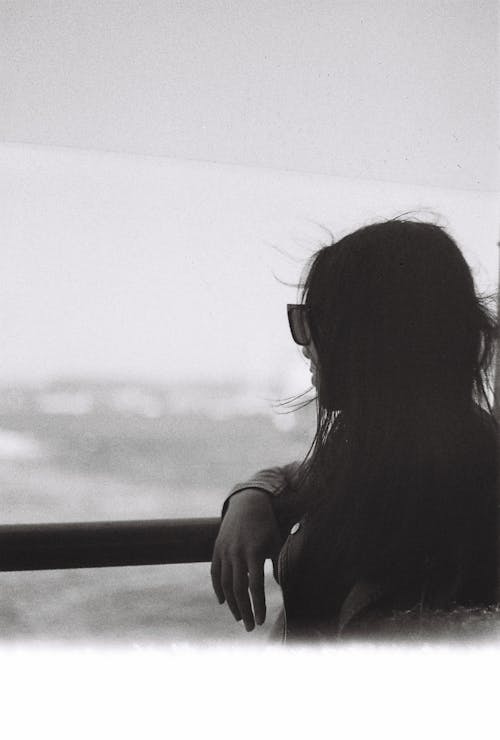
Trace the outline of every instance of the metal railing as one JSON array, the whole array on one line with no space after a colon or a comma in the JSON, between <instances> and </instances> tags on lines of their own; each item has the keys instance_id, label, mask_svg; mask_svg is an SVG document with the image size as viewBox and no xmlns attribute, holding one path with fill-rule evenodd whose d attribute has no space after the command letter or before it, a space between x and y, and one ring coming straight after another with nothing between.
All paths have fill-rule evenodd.
<instances>
[{"instance_id":1,"label":"metal railing","mask_svg":"<svg viewBox=\"0 0 500 740\"><path fill-rule=\"evenodd\" d=\"M18 571L165 564L207 562L211 560L214 542L220 525L220 518L201 518L197 519L162 519L154 520L8 525L0 525L0 571Z\"/></svg>"}]
</instances>

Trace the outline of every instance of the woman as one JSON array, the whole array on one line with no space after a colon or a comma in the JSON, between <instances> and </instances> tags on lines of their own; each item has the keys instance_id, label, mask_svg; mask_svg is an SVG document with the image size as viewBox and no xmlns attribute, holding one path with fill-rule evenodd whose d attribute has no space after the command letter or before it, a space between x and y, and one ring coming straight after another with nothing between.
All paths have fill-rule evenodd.
<instances>
[{"instance_id":1,"label":"woman","mask_svg":"<svg viewBox=\"0 0 500 740\"><path fill-rule=\"evenodd\" d=\"M277 576L284 595L284 634L287 639L329 638L342 635L409 634L429 623L428 616L489 607L495 600L496 427L486 393L495 333L493 318L476 294L471 273L457 245L442 228L429 223L395 220L367 226L320 250L314 256L302 289L301 304L288 307L291 333L311 363L312 381L317 391L317 432L305 462L260 472L252 480L235 487L225 506L212 564L212 581L219 602L226 601L235 618L243 620L248 631L265 620L263 565L266 558L278 559Z\"/></svg>"}]
</instances>

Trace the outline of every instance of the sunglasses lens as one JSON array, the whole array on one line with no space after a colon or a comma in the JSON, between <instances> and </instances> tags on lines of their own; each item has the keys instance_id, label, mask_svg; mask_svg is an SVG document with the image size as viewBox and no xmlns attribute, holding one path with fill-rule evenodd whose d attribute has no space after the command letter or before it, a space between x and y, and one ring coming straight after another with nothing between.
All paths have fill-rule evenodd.
<instances>
[{"instance_id":1,"label":"sunglasses lens","mask_svg":"<svg viewBox=\"0 0 500 740\"><path fill-rule=\"evenodd\" d=\"M306 310L304 306L298 305L289 307L288 312L289 323L292 336L295 342L300 345L307 345L311 340L309 328L307 321Z\"/></svg>"}]
</instances>

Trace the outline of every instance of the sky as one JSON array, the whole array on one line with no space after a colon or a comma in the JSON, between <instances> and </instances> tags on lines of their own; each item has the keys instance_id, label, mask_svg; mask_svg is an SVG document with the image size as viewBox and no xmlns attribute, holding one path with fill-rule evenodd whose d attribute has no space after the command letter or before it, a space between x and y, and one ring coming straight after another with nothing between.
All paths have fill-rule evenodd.
<instances>
[{"instance_id":1,"label":"sky","mask_svg":"<svg viewBox=\"0 0 500 740\"><path fill-rule=\"evenodd\" d=\"M329 237L326 228L337 238L362 224L412 210L447 226L462 246L482 291L495 291L498 226L497 198L494 194L363 181L245 167L60 149L5 145L0 147L2 266L4 285L0 295L3 349L1 379L41 379L72 375L142 378L159 381L239 378L303 384L305 363L288 335L285 304L296 300L297 290L280 282L296 284L309 257Z\"/></svg>"},{"instance_id":2,"label":"sky","mask_svg":"<svg viewBox=\"0 0 500 740\"><path fill-rule=\"evenodd\" d=\"M97 0L5 0L0 5L0 47L3 51L0 79L3 92L0 139L171 156L176 158L227 162L450 187L498 189L498 4L493 0L418 0L367 0L340 2L336 0L278 0L229 3L225 0L125 0L103 3Z\"/></svg>"},{"instance_id":3,"label":"sky","mask_svg":"<svg viewBox=\"0 0 500 740\"><path fill-rule=\"evenodd\" d=\"M0 381L47 379L64 375L124 377L160 380L244 378L300 391L308 377L298 351L290 344L284 308L297 294L276 279L295 283L306 260L327 237L322 225L337 237L364 223L423 208L437 213L463 246L482 290L496 290L498 223L498 14L495 2L279 2L271 3L183 2L23 2L0 4L1 88L5 93L0 110L0 227L3 286L0 299L3 345Z\"/></svg>"},{"instance_id":4,"label":"sky","mask_svg":"<svg viewBox=\"0 0 500 740\"><path fill-rule=\"evenodd\" d=\"M103 3L99 0L4 0L0 5L1 91L0 140L172 156L176 158L226 162L449 187L498 190L498 3L493 0L355 0L315 0L231 2L224 0L123 0Z\"/></svg>"}]
</instances>

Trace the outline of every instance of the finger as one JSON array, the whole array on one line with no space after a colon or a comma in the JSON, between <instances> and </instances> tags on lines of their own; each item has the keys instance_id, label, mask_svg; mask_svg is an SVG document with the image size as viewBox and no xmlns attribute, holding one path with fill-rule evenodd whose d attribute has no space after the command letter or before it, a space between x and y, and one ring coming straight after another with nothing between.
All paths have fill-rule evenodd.
<instances>
[{"instance_id":1,"label":"finger","mask_svg":"<svg viewBox=\"0 0 500 740\"><path fill-rule=\"evenodd\" d=\"M242 617L238 608L233 591L233 573L231 564L226 561L223 561L221 567L221 584L227 604L234 617L238 621L240 621Z\"/></svg>"},{"instance_id":2,"label":"finger","mask_svg":"<svg viewBox=\"0 0 500 740\"><path fill-rule=\"evenodd\" d=\"M225 599L224 594L221 583L221 565L220 558L216 555L214 555L211 566L211 575L212 585L217 598L220 604L224 603Z\"/></svg>"},{"instance_id":3,"label":"finger","mask_svg":"<svg viewBox=\"0 0 500 740\"><path fill-rule=\"evenodd\" d=\"M260 561L253 561L249 567L249 588L254 610L256 624L260 625L264 623L266 615L265 590L264 585L264 563Z\"/></svg>"},{"instance_id":4,"label":"finger","mask_svg":"<svg viewBox=\"0 0 500 740\"><path fill-rule=\"evenodd\" d=\"M272 559L273 572L273 576L277 584L278 583L279 585L279 567L278 565L279 555Z\"/></svg>"},{"instance_id":5,"label":"finger","mask_svg":"<svg viewBox=\"0 0 500 740\"><path fill-rule=\"evenodd\" d=\"M234 593L239 611L243 620L247 631L252 631L255 625L253 612L248 591L248 574L246 564L240 563L233 567L233 575Z\"/></svg>"}]
</instances>

